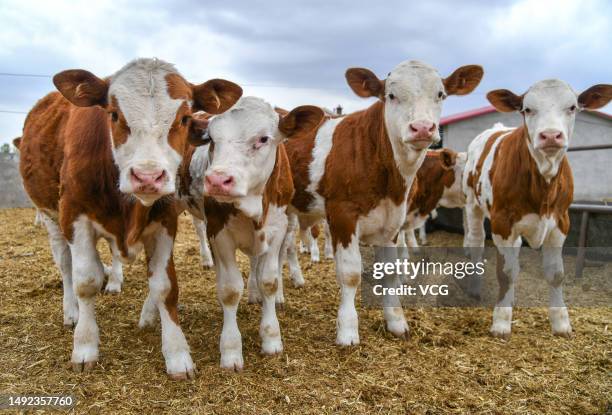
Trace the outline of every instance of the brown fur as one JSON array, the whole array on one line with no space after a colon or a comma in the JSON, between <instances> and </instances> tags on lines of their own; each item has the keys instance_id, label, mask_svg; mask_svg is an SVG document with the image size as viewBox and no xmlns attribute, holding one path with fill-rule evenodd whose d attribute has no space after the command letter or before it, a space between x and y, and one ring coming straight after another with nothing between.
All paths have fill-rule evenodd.
<instances>
[{"instance_id":1,"label":"brown fur","mask_svg":"<svg viewBox=\"0 0 612 415\"><path fill-rule=\"evenodd\" d=\"M408 201L408 213L418 208L418 213L423 216L427 215L436 208L443 194L445 188L450 188L453 184L455 180L455 173L453 169L446 165L444 160L441 159L442 153L439 151L428 151L425 159L422 165L419 169L410 191Z\"/></svg>"}]
</instances>

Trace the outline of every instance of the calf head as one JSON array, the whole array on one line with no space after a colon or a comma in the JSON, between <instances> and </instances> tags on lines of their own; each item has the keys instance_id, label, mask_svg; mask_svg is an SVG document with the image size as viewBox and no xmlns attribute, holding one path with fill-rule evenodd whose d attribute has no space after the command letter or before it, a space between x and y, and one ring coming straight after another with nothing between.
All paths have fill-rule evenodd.
<instances>
[{"instance_id":1,"label":"calf head","mask_svg":"<svg viewBox=\"0 0 612 415\"><path fill-rule=\"evenodd\" d=\"M215 114L223 112L233 105L242 95L241 87L231 82L215 78L197 86L187 82L172 65L157 59L138 59L129 63L110 77L102 79L85 70L67 70L54 75L53 82L62 95L73 104L82 107L99 106L106 109L114 160L119 170L119 190L123 193L133 195L148 207L161 197L175 192L177 170L192 129L198 126L192 119L192 112L200 110Z\"/></svg>"},{"instance_id":2,"label":"calf head","mask_svg":"<svg viewBox=\"0 0 612 415\"><path fill-rule=\"evenodd\" d=\"M204 193L222 202L239 203L250 197L260 197L273 170L276 160L278 146L283 140L309 131L318 126L324 115L321 109L311 106L299 106L282 117L266 101L253 97L244 97L231 109L223 114L212 117L209 122L208 129L202 140L202 144L210 143L208 167L205 172Z\"/></svg>"},{"instance_id":3,"label":"calf head","mask_svg":"<svg viewBox=\"0 0 612 415\"><path fill-rule=\"evenodd\" d=\"M612 98L612 85L599 84L590 88L578 95L568 84L559 80L554 79L539 81L529 88L525 94L519 96L506 89L495 90L488 93L487 98L498 111L505 112L519 111L523 116L524 124L527 134L528 149L538 165L540 172L548 179L554 177L569 145L574 127L576 113L581 110L595 110L607 104Z\"/></svg>"},{"instance_id":4,"label":"calf head","mask_svg":"<svg viewBox=\"0 0 612 415\"><path fill-rule=\"evenodd\" d=\"M357 95L363 97L376 97L384 102L384 117L386 129L393 148L396 161L401 162L414 158L415 154L420 156L429 145L440 140L438 127L443 101L448 95L466 95L477 87L483 75L483 69L476 65L463 66L454 71L449 77L443 79L434 68L417 61L405 61L392 70L385 80L381 80L370 70L362 68L352 68L347 70L346 77L348 84Z\"/></svg>"}]
</instances>

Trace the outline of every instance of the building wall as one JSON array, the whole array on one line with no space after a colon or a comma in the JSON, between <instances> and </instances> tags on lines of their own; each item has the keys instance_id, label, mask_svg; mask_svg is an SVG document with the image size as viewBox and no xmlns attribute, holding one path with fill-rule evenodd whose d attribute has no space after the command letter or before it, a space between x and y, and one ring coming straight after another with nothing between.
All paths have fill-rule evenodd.
<instances>
[{"instance_id":1,"label":"building wall","mask_svg":"<svg viewBox=\"0 0 612 415\"><path fill-rule=\"evenodd\" d=\"M567 153L573 171L575 188L574 195L574 201L612 201L612 180L608 180L612 163L612 149L600 150ZM478 134L492 126L497 122L501 122L507 126L519 126L523 119L518 113L500 113L494 112L450 124L442 127L443 145L457 151L466 151L469 144ZM586 112L578 113L574 133L569 146L581 146L612 143L612 121Z\"/></svg>"}]
</instances>

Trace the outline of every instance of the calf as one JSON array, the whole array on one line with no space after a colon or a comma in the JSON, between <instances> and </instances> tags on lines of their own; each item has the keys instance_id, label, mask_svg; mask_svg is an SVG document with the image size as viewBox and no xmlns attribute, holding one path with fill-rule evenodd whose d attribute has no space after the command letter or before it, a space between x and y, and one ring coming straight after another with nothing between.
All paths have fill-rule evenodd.
<instances>
[{"instance_id":1,"label":"calf","mask_svg":"<svg viewBox=\"0 0 612 415\"><path fill-rule=\"evenodd\" d=\"M465 206L465 197L462 187L462 178L467 156L466 153L457 153L449 149L428 151L422 166L418 170L408 197L408 213L398 245L405 246L405 240L410 248L415 248L419 247L414 234L415 229L422 229L428 218L438 206L449 208L456 208Z\"/></svg>"},{"instance_id":2,"label":"calf","mask_svg":"<svg viewBox=\"0 0 612 415\"><path fill-rule=\"evenodd\" d=\"M396 237L406 217L406 199L415 175L424 159L430 144L439 140L438 125L443 100L448 95L470 93L479 83L483 74L482 67L473 65L459 68L447 78L441 78L437 71L428 65L414 61L405 61L392 70L386 80L380 80L369 69L353 68L346 71L346 80L355 93L362 97L374 97L379 100L367 109L339 118L328 118L316 131L286 143L296 190L292 203L302 222L313 224L325 217L329 225L335 257L337 280L341 288L341 298L338 312L336 344L345 346L359 343L357 312L354 305L354 298L360 283L362 270L359 243L387 246L395 246ZM384 310L388 330L397 336L404 337L408 335L408 328L401 306L386 306Z\"/></svg>"},{"instance_id":3,"label":"calf","mask_svg":"<svg viewBox=\"0 0 612 415\"><path fill-rule=\"evenodd\" d=\"M95 298L103 283L103 268L95 245L100 236L109 240L114 255L124 261L132 261L142 249L146 254L150 291L143 306L139 327L153 325L159 314L162 326L162 349L168 374L179 379L193 377L195 369L185 337L180 327L177 312L178 289L172 254L177 225L177 210L174 198L177 171L192 127L192 112L199 109L218 114L230 107L242 94L240 87L228 81L214 80L198 85L188 83L172 65L156 59L138 59L129 63L110 77L102 79L84 70L68 70L55 75L53 81L60 93L51 93L38 102L27 116L23 132L20 167L26 190L37 208L44 213L54 259L63 277L64 293L64 324L76 324L71 362L75 371L92 370L98 359L99 334L95 316Z\"/></svg>"},{"instance_id":4,"label":"calf","mask_svg":"<svg viewBox=\"0 0 612 415\"><path fill-rule=\"evenodd\" d=\"M498 111L505 112L519 111L523 118L523 124L517 128L508 128L498 125L480 134L469 146L463 185L467 198L466 211L467 227L465 247L474 247L473 259L481 259L485 236L483 222L485 217L490 218L493 241L498 250L497 273L500 286L498 301L493 313L491 332L495 337L509 338L511 331L512 307L514 300L514 285L519 273L518 256L524 237L532 248L542 248L543 271L550 288L549 317L554 335L570 336L572 331L562 292L564 274L561 250L570 226L568 211L573 195L573 179L566 153L572 135L576 113L581 110L594 110L607 104L612 98L612 85L596 85L577 95L567 83L557 80L544 80L536 83L520 97L507 90L496 90L488 93L487 98Z\"/></svg>"},{"instance_id":5,"label":"calf","mask_svg":"<svg viewBox=\"0 0 612 415\"><path fill-rule=\"evenodd\" d=\"M282 116L263 100L252 97L244 97L227 113L212 117L200 146L190 151L181 170L182 198L192 214L207 221L207 232L211 245L217 279L217 295L223 310L224 321L220 341L221 367L238 371L243 367L242 344L236 315L244 284L236 259L237 248L250 256L251 274L249 281L249 297L262 298L262 315L260 329L262 353L270 355L280 353L283 347L275 306L277 294L282 293L282 262L280 253L287 241L286 237L288 221L286 209L294 193L293 182L283 140L307 133L318 125L324 114L319 108L308 106L298 107Z\"/></svg>"}]
</instances>

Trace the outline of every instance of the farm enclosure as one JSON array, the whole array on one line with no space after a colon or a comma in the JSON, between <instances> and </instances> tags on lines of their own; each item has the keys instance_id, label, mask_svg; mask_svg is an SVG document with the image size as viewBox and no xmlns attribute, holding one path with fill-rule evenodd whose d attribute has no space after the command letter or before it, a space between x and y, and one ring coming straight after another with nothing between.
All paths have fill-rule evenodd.
<instances>
[{"instance_id":1,"label":"farm enclosure","mask_svg":"<svg viewBox=\"0 0 612 415\"><path fill-rule=\"evenodd\" d=\"M261 307L241 301L239 316L246 370L237 374L218 369L221 310L216 301L213 271L200 268L197 241L188 217L182 217L174 255L180 287L180 318L199 372L194 382L173 382L166 377L160 349L159 327L153 331L139 331L136 325L147 288L145 268L141 259L125 268L124 292L115 296L98 295L97 310L101 342L101 360L92 373L76 374L69 369L73 333L62 326L61 279L52 261L45 229L33 226L34 209L1 209L0 220L3 229L0 259L0 390L4 393L72 394L78 401L75 412L114 413L194 413L466 413L602 413L609 407L612 342L610 338L611 308L569 308L575 335L572 340L552 337L545 308L515 309L512 340L506 342L489 337L491 309L431 308L405 310L412 336L403 342L386 333L381 311L372 309L360 309L361 346L344 350L334 346L337 299L333 262L309 265L307 256L301 257L307 288L296 291L286 279L286 306L279 314L285 349L281 357L260 357L258 328ZM460 236L439 232L430 235L430 245L460 244ZM105 245L99 245L106 263L110 259ZM249 268L243 256L241 264L244 273ZM567 268L568 278L573 278L573 268Z\"/></svg>"}]
</instances>

